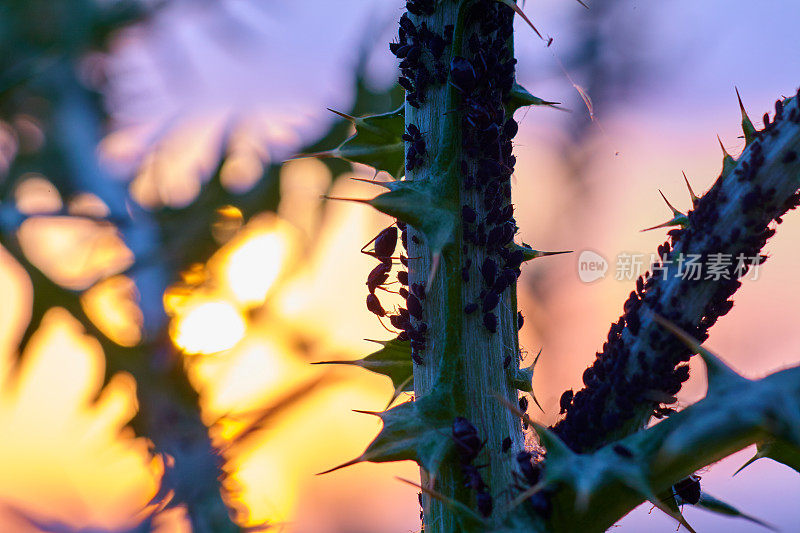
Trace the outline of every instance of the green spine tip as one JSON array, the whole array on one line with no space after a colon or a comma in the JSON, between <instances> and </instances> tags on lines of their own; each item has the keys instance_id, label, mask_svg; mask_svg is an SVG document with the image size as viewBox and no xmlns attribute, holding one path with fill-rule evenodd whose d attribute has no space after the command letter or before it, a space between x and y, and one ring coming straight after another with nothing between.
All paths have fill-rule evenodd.
<instances>
[{"instance_id":1,"label":"green spine tip","mask_svg":"<svg viewBox=\"0 0 800 533\"><path fill-rule=\"evenodd\" d=\"M292 161L301 159L312 158L332 158L337 157L335 150L325 150L327 151L312 152L296 154L290 157L285 161Z\"/></svg>"},{"instance_id":2,"label":"green spine tip","mask_svg":"<svg viewBox=\"0 0 800 533\"><path fill-rule=\"evenodd\" d=\"M664 200L667 205L670 209L675 217L681 216L685 216L685 215L674 207L667 199L661 190L659 188L659 193Z\"/></svg>"},{"instance_id":3,"label":"green spine tip","mask_svg":"<svg viewBox=\"0 0 800 533\"><path fill-rule=\"evenodd\" d=\"M705 493L701 492L700 500L695 506L723 515L741 518L771 530L778 531L776 527L750 515L743 513L736 508L729 504Z\"/></svg>"},{"instance_id":4,"label":"green spine tip","mask_svg":"<svg viewBox=\"0 0 800 533\"><path fill-rule=\"evenodd\" d=\"M517 83L514 83L506 104L507 109L511 115L518 109L522 107L533 106L546 106L556 109L565 110L559 106L561 102L549 101L535 96L522 86Z\"/></svg>"},{"instance_id":5,"label":"green spine tip","mask_svg":"<svg viewBox=\"0 0 800 533\"><path fill-rule=\"evenodd\" d=\"M755 455L749 459L740 467L732 474L732 477L737 475L738 474L747 467L759 459L763 458L765 456L758 452Z\"/></svg>"},{"instance_id":6,"label":"green spine tip","mask_svg":"<svg viewBox=\"0 0 800 533\"><path fill-rule=\"evenodd\" d=\"M533 30L541 40L545 40L542 35L529 19L518 5L512 0L496 0L506 5L516 12Z\"/></svg>"},{"instance_id":7,"label":"green spine tip","mask_svg":"<svg viewBox=\"0 0 800 533\"><path fill-rule=\"evenodd\" d=\"M689 192L692 203L692 205L694 208L699 200L699 197L695 194L688 179L685 172L682 171L683 176Z\"/></svg>"},{"instance_id":8,"label":"green spine tip","mask_svg":"<svg viewBox=\"0 0 800 533\"><path fill-rule=\"evenodd\" d=\"M331 473L338 470L351 466L363 461L363 455L349 461L325 471L315 474L319 476Z\"/></svg>"},{"instance_id":9,"label":"green spine tip","mask_svg":"<svg viewBox=\"0 0 800 533\"><path fill-rule=\"evenodd\" d=\"M331 108L326 108L327 110L348 121L354 123L356 122L356 118L352 116L342 112L340 112Z\"/></svg>"},{"instance_id":10,"label":"green spine tip","mask_svg":"<svg viewBox=\"0 0 800 533\"><path fill-rule=\"evenodd\" d=\"M747 114L737 87L735 89L742 116L742 128L745 139L746 146L750 145L755 139L757 135L757 131Z\"/></svg>"},{"instance_id":11,"label":"green spine tip","mask_svg":"<svg viewBox=\"0 0 800 533\"><path fill-rule=\"evenodd\" d=\"M381 418L382 412L373 411L367 410L363 410L353 409L352 411L356 413L369 415L374 416Z\"/></svg>"},{"instance_id":12,"label":"green spine tip","mask_svg":"<svg viewBox=\"0 0 800 533\"><path fill-rule=\"evenodd\" d=\"M667 199L661 190L658 191L673 214L673 218L661 224L641 230L641 232L650 231L655 229L673 226L679 226L685 229L688 225L688 217L673 206Z\"/></svg>"},{"instance_id":13,"label":"green spine tip","mask_svg":"<svg viewBox=\"0 0 800 533\"><path fill-rule=\"evenodd\" d=\"M343 201L353 202L365 204L370 204L371 200L367 199L350 198L342 197L336 197L328 195L321 195L321 198L326 200Z\"/></svg>"},{"instance_id":14,"label":"green spine tip","mask_svg":"<svg viewBox=\"0 0 800 533\"><path fill-rule=\"evenodd\" d=\"M705 348L695 339L686 332L671 322L656 313L652 313L653 319L684 343L694 354L700 355L706 365L708 385L709 392L739 384L748 381L728 366L717 356Z\"/></svg>"},{"instance_id":15,"label":"green spine tip","mask_svg":"<svg viewBox=\"0 0 800 533\"><path fill-rule=\"evenodd\" d=\"M506 247L513 251L519 250L523 252L523 260L527 261L543 257L571 253L575 252L573 250L559 251L548 251L534 250L531 246L524 242L520 245L512 242L512 243Z\"/></svg>"},{"instance_id":16,"label":"green spine tip","mask_svg":"<svg viewBox=\"0 0 800 533\"><path fill-rule=\"evenodd\" d=\"M356 177L352 177L349 179L356 181L362 182L386 188L386 189L393 190L393 184L396 182L388 181L383 181L371 179L361 178Z\"/></svg>"}]
</instances>

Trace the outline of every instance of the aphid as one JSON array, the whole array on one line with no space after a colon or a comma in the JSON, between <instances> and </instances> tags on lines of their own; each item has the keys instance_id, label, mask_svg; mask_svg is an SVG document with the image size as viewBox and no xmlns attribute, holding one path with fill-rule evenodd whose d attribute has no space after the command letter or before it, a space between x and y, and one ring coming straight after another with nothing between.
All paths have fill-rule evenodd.
<instances>
[{"instance_id":1,"label":"aphid","mask_svg":"<svg viewBox=\"0 0 800 533\"><path fill-rule=\"evenodd\" d=\"M426 296L425 289L424 285L417 283L413 283L411 286L411 291L419 300L424 300Z\"/></svg>"},{"instance_id":2,"label":"aphid","mask_svg":"<svg viewBox=\"0 0 800 533\"><path fill-rule=\"evenodd\" d=\"M571 389L564 392L560 398L559 402L560 408L560 414L565 413L568 409L572 402L574 395L573 391Z\"/></svg>"},{"instance_id":3,"label":"aphid","mask_svg":"<svg viewBox=\"0 0 800 533\"><path fill-rule=\"evenodd\" d=\"M521 330L523 326L524 322L524 317L521 312L522 311L518 311L518 321L517 319L518 330Z\"/></svg>"},{"instance_id":4,"label":"aphid","mask_svg":"<svg viewBox=\"0 0 800 533\"><path fill-rule=\"evenodd\" d=\"M487 257L484 261L481 267L481 272L485 282L489 286L494 285L496 278L498 269L495 261Z\"/></svg>"},{"instance_id":5,"label":"aphid","mask_svg":"<svg viewBox=\"0 0 800 533\"><path fill-rule=\"evenodd\" d=\"M397 329L406 330L408 325L408 319L403 317L399 313L394 315L390 315L389 318L391 325Z\"/></svg>"},{"instance_id":6,"label":"aphid","mask_svg":"<svg viewBox=\"0 0 800 533\"><path fill-rule=\"evenodd\" d=\"M682 503L696 504L700 501L701 493L700 476L692 474L678 482L672 487L674 495L680 499Z\"/></svg>"},{"instance_id":7,"label":"aphid","mask_svg":"<svg viewBox=\"0 0 800 533\"><path fill-rule=\"evenodd\" d=\"M484 492L479 492L476 497L477 506L480 513L485 517L487 517L491 515L493 508L493 502L491 497L488 493Z\"/></svg>"},{"instance_id":8,"label":"aphid","mask_svg":"<svg viewBox=\"0 0 800 533\"><path fill-rule=\"evenodd\" d=\"M444 38L436 34L432 34L430 39L428 41L428 47L430 52L435 59L439 59L442 55L446 46L446 43Z\"/></svg>"},{"instance_id":9,"label":"aphid","mask_svg":"<svg viewBox=\"0 0 800 533\"><path fill-rule=\"evenodd\" d=\"M407 307L409 314L415 318L422 319L423 309L418 298L413 294L409 294L407 301Z\"/></svg>"},{"instance_id":10,"label":"aphid","mask_svg":"<svg viewBox=\"0 0 800 533\"><path fill-rule=\"evenodd\" d=\"M398 77L398 82L405 90L410 92L414 90L414 87L411 81L407 78L403 76Z\"/></svg>"},{"instance_id":11,"label":"aphid","mask_svg":"<svg viewBox=\"0 0 800 533\"><path fill-rule=\"evenodd\" d=\"M472 302L465 305L464 310L465 314L471 314L476 311L478 306L477 303Z\"/></svg>"},{"instance_id":12,"label":"aphid","mask_svg":"<svg viewBox=\"0 0 800 533\"><path fill-rule=\"evenodd\" d=\"M492 313L485 313L483 316L483 323L486 329L490 331L491 333L495 333L497 329L497 316Z\"/></svg>"},{"instance_id":13,"label":"aphid","mask_svg":"<svg viewBox=\"0 0 800 533\"><path fill-rule=\"evenodd\" d=\"M477 83L477 76L473 67L469 60L459 56L456 56L452 58L450 71L451 75L451 83L461 92L465 94L471 93L474 89Z\"/></svg>"},{"instance_id":14,"label":"aphid","mask_svg":"<svg viewBox=\"0 0 800 533\"><path fill-rule=\"evenodd\" d=\"M510 355L506 355L503 362L503 367L507 369L510 365L512 361L512 356Z\"/></svg>"},{"instance_id":15,"label":"aphid","mask_svg":"<svg viewBox=\"0 0 800 533\"><path fill-rule=\"evenodd\" d=\"M531 460L532 457L530 452L525 451L521 451L516 455L516 460L520 470L525 479L531 487L539 482L541 475L541 469L534 466Z\"/></svg>"},{"instance_id":16,"label":"aphid","mask_svg":"<svg viewBox=\"0 0 800 533\"><path fill-rule=\"evenodd\" d=\"M510 139L515 137L518 132L518 123L512 118L506 121L503 126L503 133L506 138Z\"/></svg>"},{"instance_id":17,"label":"aphid","mask_svg":"<svg viewBox=\"0 0 800 533\"><path fill-rule=\"evenodd\" d=\"M477 219L477 215L475 211L471 207L467 205L462 205L462 217L465 222L470 223L474 223Z\"/></svg>"},{"instance_id":18,"label":"aphid","mask_svg":"<svg viewBox=\"0 0 800 533\"><path fill-rule=\"evenodd\" d=\"M482 312L487 313L495 309L499 303L500 299L498 294L492 291L488 291L484 297L482 303Z\"/></svg>"},{"instance_id":19,"label":"aphid","mask_svg":"<svg viewBox=\"0 0 800 533\"><path fill-rule=\"evenodd\" d=\"M485 490L486 486L476 466L468 465L462 465L462 473L466 480L464 485L477 492L481 492Z\"/></svg>"},{"instance_id":20,"label":"aphid","mask_svg":"<svg viewBox=\"0 0 800 533\"><path fill-rule=\"evenodd\" d=\"M424 361L420 355L416 351L412 351L412 359L417 365L424 366Z\"/></svg>"},{"instance_id":21,"label":"aphid","mask_svg":"<svg viewBox=\"0 0 800 533\"><path fill-rule=\"evenodd\" d=\"M501 444L501 449L502 453L507 453L509 450L511 446L512 442L511 438L508 436L503 439L503 440Z\"/></svg>"},{"instance_id":22,"label":"aphid","mask_svg":"<svg viewBox=\"0 0 800 533\"><path fill-rule=\"evenodd\" d=\"M401 287L398 292L400 296L404 299L405 299L408 297L409 293L408 289L404 288L406 287Z\"/></svg>"},{"instance_id":23,"label":"aphid","mask_svg":"<svg viewBox=\"0 0 800 533\"><path fill-rule=\"evenodd\" d=\"M401 29L405 31L409 35L415 38L418 34L417 28L405 12L400 19L399 22Z\"/></svg>"},{"instance_id":24,"label":"aphid","mask_svg":"<svg viewBox=\"0 0 800 533\"><path fill-rule=\"evenodd\" d=\"M384 284L388 279L388 274L391 269L391 263L380 263L370 272L367 278L366 284L370 293L374 293L376 289Z\"/></svg>"},{"instance_id":25,"label":"aphid","mask_svg":"<svg viewBox=\"0 0 800 533\"><path fill-rule=\"evenodd\" d=\"M406 271L398 271L397 274L397 278L399 282L403 285L408 286L409 282L408 277L408 272Z\"/></svg>"},{"instance_id":26,"label":"aphid","mask_svg":"<svg viewBox=\"0 0 800 533\"><path fill-rule=\"evenodd\" d=\"M462 279L465 283L469 281L469 267L465 266L461 268L461 275Z\"/></svg>"},{"instance_id":27,"label":"aphid","mask_svg":"<svg viewBox=\"0 0 800 533\"><path fill-rule=\"evenodd\" d=\"M519 402L518 402L520 410L523 412L526 412L528 408L528 401L526 397L523 396L519 398Z\"/></svg>"},{"instance_id":28,"label":"aphid","mask_svg":"<svg viewBox=\"0 0 800 533\"><path fill-rule=\"evenodd\" d=\"M456 446L456 451L462 464L469 464L477 457L484 445L480 440L477 433L477 429L472 425L470 421L462 417L456 417L453 422L452 431L452 437Z\"/></svg>"},{"instance_id":29,"label":"aphid","mask_svg":"<svg viewBox=\"0 0 800 533\"><path fill-rule=\"evenodd\" d=\"M385 317L386 313L376 295L371 293L367 295L366 302L367 309L371 312L375 314L380 317Z\"/></svg>"}]
</instances>

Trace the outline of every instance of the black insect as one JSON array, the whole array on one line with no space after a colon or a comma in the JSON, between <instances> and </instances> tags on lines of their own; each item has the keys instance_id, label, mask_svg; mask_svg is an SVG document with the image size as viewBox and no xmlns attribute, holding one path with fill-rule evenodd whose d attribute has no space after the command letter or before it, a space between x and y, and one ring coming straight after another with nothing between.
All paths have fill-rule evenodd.
<instances>
[{"instance_id":1,"label":"black insect","mask_svg":"<svg viewBox=\"0 0 800 533\"><path fill-rule=\"evenodd\" d=\"M518 318L517 322L518 330L521 330L523 326L524 322L524 317L521 312L522 311L518 311Z\"/></svg>"},{"instance_id":2,"label":"black insect","mask_svg":"<svg viewBox=\"0 0 800 533\"><path fill-rule=\"evenodd\" d=\"M523 413L527 411L528 407L528 400L524 396L519 398L519 407L520 409Z\"/></svg>"},{"instance_id":3,"label":"black insect","mask_svg":"<svg viewBox=\"0 0 800 533\"><path fill-rule=\"evenodd\" d=\"M564 392L560 398L559 402L560 408L560 415L566 412L572 403L574 395L573 391L571 389Z\"/></svg>"},{"instance_id":4,"label":"black insect","mask_svg":"<svg viewBox=\"0 0 800 533\"><path fill-rule=\"evenodd\" d=\"M541 477L541 469L538 465L534 466L531 453L526 451L521 451L516 455L516 460L520 471L528 484L532 486L537 484Z\"/></svg>"},{"instance_id":5,"label":"black insect","mask_svg":"<svg viewBox=\"0 0 800 533\"><path fill-rule=\"evenodd\" d=\"M416 351L412 351L412 359L417 365L424 366L424 361L420 355Z\"/></svg>"},{"instance_id":6,"label":"black insect","mask_svg":"<svg viewBox=\"0 0 800 533\"><path fill-rule=\"evenodd\" d=\"M506 355L503 362L503 367L507 369L510 365L513 359L511 355Z\"/></svg>"},{"instance_id":7,"label":"black insect","mask_svg":"<svg viewBox=\"0 0 800 533\"><path fill-rule=\"evenodd\" d=\"M465 222L470 223L474 223L477 219L477 215L475 211L471 207L467 205L462 205L462 217Z\"/></svg>"},{"instance_id":8,"label":"black insect","mask_svg":"<svg viewBox=\"0 0 800 533\"><path fill-rule=\"evenodd\" d=\"M464 310L465 314L471 314L476 311L478 306L477 303L472 302L465 305Z\"/></svg>"},{"instance_id":9,"label":"black insect","mask_svg":"<svg viewBox=\"0 0 800 533\"><path fill-rule=\"evenodd\" d=\"M371 293L367 295L366 302L367 309L371 312L375 314L380 317L385 317L386 313L376 295Z\"/></svg>"},{"instance_id":10,"label":"black insect","mask_svg":"<svg viewBox=\"0 0 800 533\"><path fill-rule=\"evenodd\" d=\"M501 444L501 449L502 453L507 453L509 450L512 444L512 442L511 438L507 436L503 440Z\"/></svg>"},{"instance_id":11,"label":"black insect","mask_svg":"<svg viewBox=\"0 0 800 533\"><path fill-rule=\"evenodd\" d=\"M411 286L411 291L418 299L423 300L426 298L426 294L424 285L417 283L413 283Z\"/></svg>"},{"instance_id":12,"label":"black insect","mask_svg":"<svg viewBox=\"0 0 800 533\"><path fill-rule=\"evenodd\" d=\"M498 322L496 314L490 313L485 313L483 316L483 321L484 327L492 333L496 333L497 329Z\"/></svg>"},{"instance_id":13,"label":"black insect","mask_svg":"<svg viewBox=\"0 0 800 533\"><path fill-rule=\"evenodd\" d=\"M408 286L409 282L408 277L408 272L406 271L398 271L397 274L397 278L399 282L403 285Z\"/></svg>"},{"instance_id":14,"label":"black insect","mask_svg":"<svg viewBox=\"0 0 800 533\"><path fill-rule=\"evenodd\" d=\"M476 492L481 492L485 490L486 486L478 470L478 468L470 464L462 465L462 473L465 479L465 485Z\"/></svg>"},{"instance_id":15,"label":"black insect","mask_svg":"<svg viewBox=\"0 0 800 533\"><path fill-rule=\"evenodd\" d=\"M398 232L398 227L391 226L381 231L378 235L362 247L361 252L376 258L384 262L391 262L391 257L395 250L397 242ZM365 248L374 242L374 247L373 252L365 251Z\"/></svg>"},{"instance_id":16,"label":"black insect","mask_svg":"<svg viewBox=\"0 0 800 533\"><path fill-rule=\"evenodd\" d=\"M518 124L513 118L507 120L503 126L503 132L504 136L508 139L514 138L518 132Z\"/></svg>"},{"instance_id":17,"label":"black insect","mask_svg":"<svg viewBox=\"0 0 800 533\"><path fill-rule=\"evenodd\" d=\"M496 308L499 303L500 299L498 294L492 291L488 291L484 297L482 303L482 310L484 313L488 313Z\"/></svg>"},{"instance_id":18,"label":"black insect","mask_svg":"<svg viewBox=\"0 0 800 533\"><path fill-rule=\"evenodd\" d=\"M678 482L672 487L674 495L679 498L681 503L697 504L700 500L701 494L700 476L692 474Z\"/></svg>"},{"instance_id":19,"label":"black insect","mask_svg":"<svg viewBox=\"0 0 800 533\"><path fill-rule=\"evenodd\" d=\"M453 422L452 431L452 436L460 462L463 464L469 464L477 457L484 445L478 436L477 430L470 421L462 417L456 417Z\"/></svg>"},{"instance_id":20,"label":"black insect","mask_svg":"<svg viewBox=\"0 0 800 533\"><path fill-rule=\"evenodd\" d=\"M375 267L370 273L367 278L366 284L370 293L374 293L377 288L382 288L382 286L388 279L391 268L391 263L384 263L382 262Z\"/></svg>"},{"instance_id":21,"label":"black insect","mask_svg":"<svg viewBox=\"0 0 800 533\"><path fill-rule=\"evenodd\" d=\"M398 79L398 83L407 91L412 92L410 91L414 91L414 87L413 84L410 79L407 78L401 75Z\"/></svg>"},{"instance_id":22,"label":"black insect","mask_svg":"<svg viewBox=\"0 0 800 533\"><path fill-rule=\"evenodd\" d=\"M409 294L409 295L406 301L409 314L415 318L421 319L423 314L423 309L419 300L414 294Z\"/></svg>"},{"instance_id":23,"label":"black insect","mask_svg":"<svg viewBox=\"0 0 800 533\"><path fill-rule=\"evenodd\" d=\"M458 56L452 58L450 71L451 75L451 82L456 89L465 94L471 93L475 88L478 81L476 73L470 61L465 58Z\"/></svg>"}]
</instances>

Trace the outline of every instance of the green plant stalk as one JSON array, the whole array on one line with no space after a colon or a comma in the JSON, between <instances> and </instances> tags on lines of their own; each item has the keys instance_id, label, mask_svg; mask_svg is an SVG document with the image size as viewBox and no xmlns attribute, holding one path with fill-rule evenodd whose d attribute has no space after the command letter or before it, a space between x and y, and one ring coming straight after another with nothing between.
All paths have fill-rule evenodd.
<instances>
[{"instance_id":1,"label":"green plant stalk","mask_svg":"<svg viewBox=\"0 0 800 533\"><path fill-rule=\"evenodd\" d=\"M684 360L688 360L688 351L673 341L652 318L650 310L661 314L703 340L707 337L706 331L720 316L719 305L732 295L739 285L723 279L692 280L678 274L677 254L689 255L729 254L736 265L736 256L744 251L750 256L757 255L774 231L767 226L782 216L795 199L800 182L800 100L797 96L779 101L780 110L769 128L757 133L743 111L743 124L747 146L737 161L725 152L722 172L708 193L695 201L695 209L688 215L688 226L681 230L678 239L672 238L671 264L665 264L665 273L646 292L637 311L638 328L631 328L629 318L621 332L621 350L609 354L625 363L619 370L630 383L657 376L637 400L633 415L615 428L586 427L597 420L580 420L571 409L564 420L555 426L556 431L574 450L585 451L595 449L611 441L639 430L648 422L659 399L667 403L674 392L659 390L659 380L667 376L677 362L676 355L685 354ZM619 387L603 387L599 381L583 390L596 410L603 413L615 410ZM694 215L699 212L714 214L713 218ZM578 432L583 440L575 443ZM616 377L608 375L605 382Z\"/></svg>"},{"instance_id":2,"label":"green plant stalk","mask_svg":"<svg viewBox=\"0 0 800 533\"><path fill-rule=\"evenodd\" d=\"M486 447L475 463L488 466L480 470L498 509L510 496L508 489L513 481L512 455L524 446L520 421L497 400L498 395L516 404L518 392L507 375L518 367L515 287L506 291L498 308L498 331L490 336L481 323L481 312L464 315L463 308L481 290L479 270L473 269L469 282L463 282L460 271L469 259L473 265L481 265L486 256L484 251L472 248L466 253L462 250L463 236L457 223L454 236L443 248L441 262L424 305L425 319L429 324L425 365L414 365L415 395L419 400L429 395L443 395L451 401L451 415L464 417L474 423ZM441 203L459 213L462 204L477 204L464 189L461 171L461 123L460 98L452 84L428 88L427 102L417 109L407 103L405 109L406 124L416 124L426 135L432 162L405 174L407 179L430 184ZM452 452L442 463L433 483L431 474L423 469L422 476L428 487L449 498L463 502L475 509L474 495L466 488L461 466ZM464 16L470 1L440 3L436 14L423 18L433 32L443 33L446 25L455 25L452 50L444 61L449 65L452 55L462 55L461 47L465 37L474 31ZM438 532L458 531L460 527L452 511L444 501L424 496L425 531ZM419 244L410 243L409 256L421 258L411 263L409 276L412 283L429 283L433 252L421 234ZM502 441L507 437L512 439L511 453L500 453ZM513 360L507 372L501 363L508 354ZM419 233L411 226L409 237ZM479 218L485 216L485 212L477 209ZM412 16L415 23L421 22Z\"/></svg>"},{"instance_id":3,"label":"green plant stalk","mask_svg":"<svg viewBox=\"0 0 800 533\"><path fill-rule=\"evenodd\" d=\"M642 502L650 500L662 507L671 499L671 486L686 476L754 443L776 440L794 452L794 463L786 462L797 470L800 447L800 366L780 371L759 380L748 380L737 374L711 353L695 345L706 363L709 385L708 393L704 399L648 429L607 445L590 454L575 454L553 434L543 428L537 428L548 449L548 463L542 487L554 488L552 516L542 531L604 531ZM623 447L631 456L619 454L619 447ZM676 506L671 512L678 517Z\"/></svg>"}]
</instances>

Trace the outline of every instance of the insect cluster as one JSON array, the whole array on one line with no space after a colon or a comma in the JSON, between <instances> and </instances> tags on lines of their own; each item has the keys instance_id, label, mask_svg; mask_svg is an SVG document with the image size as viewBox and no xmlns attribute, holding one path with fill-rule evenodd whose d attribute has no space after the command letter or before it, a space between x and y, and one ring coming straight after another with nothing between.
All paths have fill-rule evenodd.
<instances>
[{"instance_id":1,"label":"insect cluster","mask_svg":"<svg viewBox=\"0 0 800 533\"><path fill-rule=\"evenodd\" d=\"M443 58L445 50L452 42L453 26L447 26L442 36L429 29L426 22L421 22L417 27L408 15L404 13L400 20L399 40L390 44L390 50L400 61L401 75L397 81L406 91L406 102L417 109L427 101L427 88L434 83L442 84L447 82L447 67ZM431 0L419 0L407 3L409 12L416 15L431 15L435 9L435 2Z\"/></svg>"},{"instance_id":2,"label":"insect cluster","mask_svg":"<svg viewBox=\"0 0 800 533\"><path fill-rule=\"evenodd\" d=\"M510 178L516 161L512 153L512 141L518 130L518 125L506 112L505 103L513 86L515 61L510 51L509 44L512 33L513 10L497 2L486 0L475 2L468 16L478 21L475 32L466 39L465 56L453 56L450 67L450 82L461 96L462 124L462 228L464 259L460 271L466 287L472 276L479 280L479 294L465 294L464 313L470 315L478 312L483 328L494 334L499 326L497 310L505 291L516 283L524 257L523 252L509 248L518 229L513 216ZM476 263L470 258L480 258Z\"/></svg>"},{"instance_id":3,"label":"insect cluster","mask_svg":"<svg viewBox=\"0 0 800 533\"><path fill-rule=\"evenodd\" d=\"M482 478L478 467L473 464L478 455L483 448L485 443L481 441L475 428L470 421L462 417L455 417L452 427L452 438L466 486L475 492L478 510L485 517L491 515L493 508L493 501L486 485Z\"/></svg>"},{"instance_id":4,"label":"insect cluster","mask_svg":"<svg viewBox=\"0 0 800 533\"><path fill-rule=\"evenodd\" d=\"M670 239L658 247L659 261L653 267L653 272L639 278L623 307L623 314L610 330L607 338L593 365L583 373L584 388L572 396L569 390L561 399L561 407L566 416L551 429L576 452L587 452L602 446L607 438L640 413L641 405L651 405L650 414L660 418L672 414L674 409L664 406L676 402L675 395L689 376L690 352L679 340L655 323L643 328L642 321L651 310L675 323L701 342L707 340L709 328L732 309L733 301L729 299L741 285L740 279L754 263L738 264L735 257L755 258L755 265L767 259L759 252L775 231L769 224L800 203L800 195L795 193L782 203L775 202L776 189L763 190L754 178L764 164L764 146L778 130L782 120L800 121L795 108L787 117L779 100L773 122L766 115L764 129L753 133L745 153L733 172L723 173L706 195L694 201L694 209L688 213L688 225L668 232ZM707 265L711 256L724 253L734 258L722 277L710 280L703 271L697 278L673 283L679 264L677 257L698 256L702 265ZM727 194L735 188L738 192L743 227L724 226L718 223L720 215L716 208L728 201ZM711 295L701 317L684 318L682 302L701 292L700 286ZM783 159L793 161L792 152L788 151ZM638 369L632 374L628 369L629 365Z\"/></svg>"},{"instance_id":5,"label":"insect cluster","mask_svg":"<svg viewBox=\"0 0 800 533\"><path fill-rule=\"evenodd\" d=\"M427 325L423 320L423 307L421 301L425 300L425 289L423 285L415 283L409 284L408 271L400 269L396 274L396 280L401 285L397 292L405 303L405 307L398 307L395 313L387 313L375 293L379 289L390 292L386 287L395 259L393 255L397 247L398 233L404 250L408 249L408 229L405 223L398 221L393 225L386 228L362 248L362 252L377 259L381 262L369 273L366 283L369 292L366 301L367 309L381 318L388 316L391 325L399 331L398 340L410 340L413 361L419 364L424 364L419 352L425 350L425 335L427 331ZM403 267L408 268L409 258L402 254L397 258ZM363 250L374 242L372 251Z\"/></svg>"}]
</instances>

